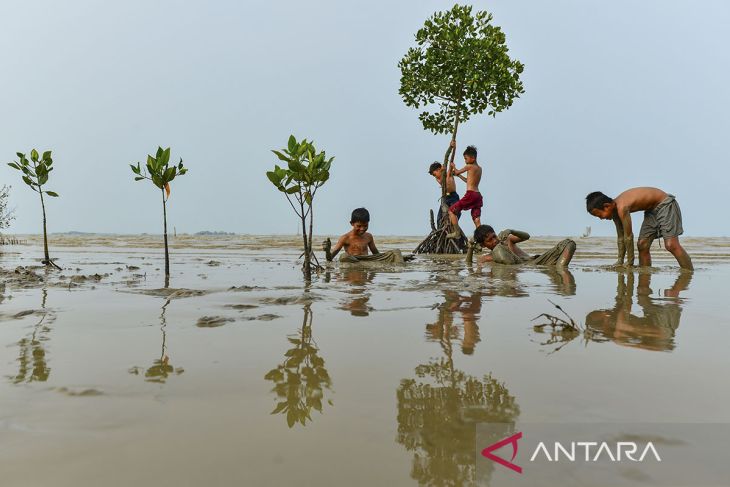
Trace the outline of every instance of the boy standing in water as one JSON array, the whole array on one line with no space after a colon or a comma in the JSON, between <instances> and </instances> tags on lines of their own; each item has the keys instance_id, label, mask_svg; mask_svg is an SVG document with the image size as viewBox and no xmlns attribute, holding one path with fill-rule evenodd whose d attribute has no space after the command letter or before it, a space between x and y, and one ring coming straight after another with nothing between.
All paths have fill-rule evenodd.
<instances>
[{"instance_id":1,"label":"boy standing in water","mask_svg":"<svg viewBox=\"0 0 730 487\"><path fill-rule=\"evenodd\" d=\"M459 176L464 173L467 173L466 180L467 190L463 198L454 204L449 209L449 216L451 224L452 232L447 235L448 238L460 238L462 233L458 223L458 216L462 210L471 210L471 216L476 228L480 226L481 209L483 205L483 199L479 189L479 185L482 174L482 168L477 161L477 148L469 145L463 154L466 165L461 169L456 169L452 162L451 170L454 175Z\"/></svg>"},{"instance_id":2,"label":"boy standing in water","mask_svg":"<svg viewBox=\"0 0 730 487\"><path fill-rule=\"evenodd\" d=\"M631 213L644 210L644 218L637 243L640 266L651 266L650 246L655 238L663 237L666 250L674 255L681 268L693 271L691 259L679 242L679 237L683 232L681 210L674 196L654 187L639 187L626 190L613 200L601 192L590 193L586 198L587 211L592 215L601 219L614 221L617 233L618 257L616 265L623 265L625 260L628 266L634 266L634 238L632 227Z\"/></svg>"}]
</instances>

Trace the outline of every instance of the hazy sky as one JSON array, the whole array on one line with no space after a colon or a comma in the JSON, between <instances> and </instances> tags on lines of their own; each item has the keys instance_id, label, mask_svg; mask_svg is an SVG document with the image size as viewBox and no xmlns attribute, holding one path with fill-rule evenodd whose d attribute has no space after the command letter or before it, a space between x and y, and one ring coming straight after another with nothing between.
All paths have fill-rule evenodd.
<instances>
[{"instance_id":1,"label":"hazy sky","mask_svg":"<svg viewBox=\"0 0 730 487\"><path fill-rule=\"evenodd\" d=\"M40 203L7 165L18 151L53 149L56 168L48 187L62 195L48 204L49 231L162 232L159 194L149 182L134 183L128 164L143 159L159 145L171 146L174 159L181 155L191 171L173 184L168 217L177 231L222 230L244 233L295 233L298 224L284 198L269 183L264 174L277 161L269 151L284 145L290 133L312 139L335 158L331 178L316 201L316 233L344 233L353 207L366 206L371 212L373 234L426 234L429 208L436 207L440 189L426 171L429 163L442 157L449 138L423 131L415 111L400 100L398 61L413 42L414 33L433 12L450 8L454 3L430 0L312 1L5 1L0 2L0 162L0 184L12 183L12 205L18 207L14 233L40 232ZM655 185L676 195L682 207L686 235L730 235L730 224L722 204L730 179L727 142L730 129L730 3L723 1L593 1L497 0L472 3L477 8L490 10L506 34L511 54L527 65L523 77L526 92L507 113L474 118L460 130L458 145L477 144L483 166L484 222L545 235L575 235L591 224L595 234L612 234L612 226L585 213L584 198L589 191L602 190L612 196L631 186Z\"/></svg>"}]
</instances>

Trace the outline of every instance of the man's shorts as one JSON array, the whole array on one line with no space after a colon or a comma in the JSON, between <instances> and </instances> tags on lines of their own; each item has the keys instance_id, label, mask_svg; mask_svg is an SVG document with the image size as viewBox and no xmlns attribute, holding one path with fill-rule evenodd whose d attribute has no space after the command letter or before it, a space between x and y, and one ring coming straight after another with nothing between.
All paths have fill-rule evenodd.
<instances>
[{"instance_id":1,"label":"man's shorts","mask_svg":"<svg viewBox=\"0 0 730 487\"><path fill-rule=\"evenodd\" d=\"M483 205L483 199L481 193L474 191L467 191L463 197L449 208L452 213L456 214L466 210L471 210L472 219L480 218L481 214L481 209Z\"/></svg>"},{"instance_id":2,"label":"man's shorts","mask_svg":"<svg viewBox=\"0 0 730 487\"><path fill-rule=\"evenodd\" d=\"M660 237L665 239L680 236L683 232L681 211L678 203L673 195L668 195L663 201L653 209L644 213L644 218L639 235L639 239L648 239L652 240Z\"/></svg>"}]
</instances>

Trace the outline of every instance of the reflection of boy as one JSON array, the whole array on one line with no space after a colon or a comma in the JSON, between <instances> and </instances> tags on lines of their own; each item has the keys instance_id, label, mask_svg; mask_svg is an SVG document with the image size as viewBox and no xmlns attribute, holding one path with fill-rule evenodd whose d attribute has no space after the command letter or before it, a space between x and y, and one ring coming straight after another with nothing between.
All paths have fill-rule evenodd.
<instances>
[{"instance_id":1,"label":"reflection of boy","mask_svg":"<svg viewBox=\"0 0 730 487\"><path fill-rule=\"evenodd\" d=\"M554 247L540 255L531 256L518 247L518 243L528 240L531 236L526 232L510 229L502 231L498 236L490 225L480 225L474 232L474 242L491 250L491 254L481 257L479 262L492 262L509 265L528 263L536 265L554 265L562 268L569 264L576 250L576 243L572 240L566 239L558 243ZM473 245L470 245L467 255L467 263L472 260Z\"/></svg>"},{"instance_id":2,"label":"reflection of boy","mask_svg":"<svg viewBox=\"0 0 730 487\"><path fill-rule=\"evenodd\" d=\"M634 237L632 229L631 212L644 211L644 218L637 243L640 266L651 266L650 248L653 240L660 237L664 238L664 247L673 255L682 268L692 270L693 266L690 257L679 242L679 237L683 232L681 211L675 197L659 189L650 187L640 187L627 190L613 199L600 192L589 193L586 198L586 208L590 214L601 219L613 220L617 230L618 259L615 265L624 265L624 255L628 266L634 266Z\"/></svg>"}]
</instances>

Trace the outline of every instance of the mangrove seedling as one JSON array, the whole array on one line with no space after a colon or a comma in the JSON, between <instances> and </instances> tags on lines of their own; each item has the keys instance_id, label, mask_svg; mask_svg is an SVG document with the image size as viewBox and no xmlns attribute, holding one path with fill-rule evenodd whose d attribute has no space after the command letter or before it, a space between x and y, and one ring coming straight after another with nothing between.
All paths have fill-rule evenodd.
<instances>
[{"instance_id":1,"label":"mangrove seedling","mask_svg":"<svg viewBox=\"0 0 730 487\"><path fill-rule=\"evenodd\" d=\"M21 152L16 153L18 160L8 164L12 168L21 172L23 182L39 195L41 203L43 223L44 259L42 263L47 266L53 266L61 270L51 259L49 255L47 232L47 222L44 195L55 197L60 196L55 192L46 190L42 187L48 182L50 172L53 170L52 151L44 151L41 156L36 149L32 149L30 155L30 160Z\"/></svg>"},{"instance_id":2,"label":"mangrove seedling","mask_svg":"<svg viewBox=\"0 0 730 487\"><path fill-rule=\"evenodd\" d=\"M266 173L267 177L276 188L285 195L290 205L301 221L302 231L304 264L303 269L305 280L311 280L312 270L321 268L313 251L312 244L313 220L313 206L314 198L319 188L325 184L329 178L331 164L335 157L327 158L325 151L317 152L314 143L305 139L299 141L291 134L286 148L271 151L281 160L286 163L286 167L275 166L274 170Z\"/></svg>"},{"instance_id":3,"label":"mangrove seedling","mask_svg":"<svg viewBox=\"0 0 730 487\"><path fill-rule=\"evenodd\" d=\"M155 156L148 155L146 164L143 168L138 161L136 165L130 164L132 171L135 174L134 181L149 180L161 191L163 214L163 227L165 258L165 278L166 286L169 282L170 270L168 241L166 204L171 194L170 184L176 177L181 176L187 173L188 169L184 167L182 158L180 158L179 163L170 165L170 148L163 149L159 146Z\"/></svg>"}]
</instances>

